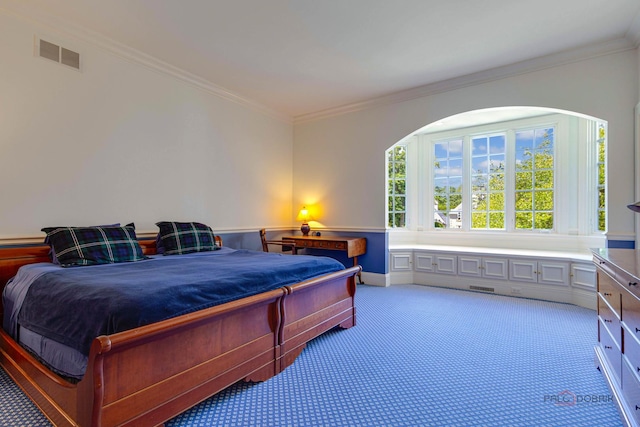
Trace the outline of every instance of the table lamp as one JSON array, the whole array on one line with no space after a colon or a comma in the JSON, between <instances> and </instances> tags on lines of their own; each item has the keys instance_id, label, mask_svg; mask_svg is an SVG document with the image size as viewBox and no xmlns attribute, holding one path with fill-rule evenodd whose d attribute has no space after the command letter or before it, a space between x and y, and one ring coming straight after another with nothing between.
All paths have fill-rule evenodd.
<instances>
[{"instance_id":1,"label":"table lamp","mask_svg":"<svg viewBox=\"0 0 640 427\"><path fill-rule=\"evenodd\" d=\"M302 221L301 231L304 236L308 236L309 230L310 232L310 227L308 223L308 221L313 220L306 207L303 206L303 207L300 211L296 219L298 221Z\"/></svg>"}]
</instances>

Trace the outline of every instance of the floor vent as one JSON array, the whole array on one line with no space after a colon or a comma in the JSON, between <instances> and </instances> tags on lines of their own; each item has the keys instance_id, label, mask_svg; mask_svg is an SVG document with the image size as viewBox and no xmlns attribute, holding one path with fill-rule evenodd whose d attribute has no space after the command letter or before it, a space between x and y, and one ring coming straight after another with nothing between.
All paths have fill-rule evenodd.
<instances>
[{"instance_id":1,"label":"floor vent","mask_svg":"<svg viewBox=\"0 0 640 427\"><path fill-rule=\"evenodd\" d=\"M48 59L75 69L80 71L80 54L76 52L46 40L36 37L35 40L36 45L35 48L36 56L43 58Z\"/></svg>"},{"instance_id":2,"label":"floor vent","mask_svg":"<svg viewBox=\"0 0 640 427\"><path fill-rule=\"evenodd\" d=\"M487 292L495 292L495 288L485 287L472 285L468 288L471 290Z\"/></svg>"}]
</instances>

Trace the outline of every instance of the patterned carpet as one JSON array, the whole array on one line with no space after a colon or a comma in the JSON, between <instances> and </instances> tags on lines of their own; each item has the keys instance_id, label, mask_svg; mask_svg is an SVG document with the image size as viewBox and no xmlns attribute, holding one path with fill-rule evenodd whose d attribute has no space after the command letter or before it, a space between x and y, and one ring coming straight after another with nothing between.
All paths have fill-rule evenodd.
<instances>
[{"instance_id":1,"label":"patterned carpet","mask_svg":"<svg viewBox=\"0 0 640 427\"><path fill-rule=\"evenodd\" d=\"M358 325L348 330L329 332L310 343L293 365L278 376L260 384L236 384L167 423L167 427L258 426L512 426L621 426L620 419L602 375L595 369L593 348L597 339L595 311L570 305L432 287L411 285L382 288L359 285L357 295ZM47 421L0 369L0 426L48 426Z\"/></svg>"}]
</instances>

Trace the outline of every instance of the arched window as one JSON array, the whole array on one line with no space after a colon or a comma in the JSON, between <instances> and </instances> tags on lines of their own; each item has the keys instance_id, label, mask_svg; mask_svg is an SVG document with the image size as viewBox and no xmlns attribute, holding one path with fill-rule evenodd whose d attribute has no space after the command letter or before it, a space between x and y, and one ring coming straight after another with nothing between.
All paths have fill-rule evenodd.
<instances>
[{"instance_id":1,"label":"arched window","mask_svg":"<svg viewBox=\"0 0 640 427\"><path fill-rule=\"evenodd\" d=\"M476 111L455 116L422 128L391 147L387 152L387 184L388 227L428 233L442 232L464 234L465 238L495 233L530 236L538 234L572 236L602 235L606 230L606 122L575 114L535 108L507 108Z\"/></svg>"}]
</instances>

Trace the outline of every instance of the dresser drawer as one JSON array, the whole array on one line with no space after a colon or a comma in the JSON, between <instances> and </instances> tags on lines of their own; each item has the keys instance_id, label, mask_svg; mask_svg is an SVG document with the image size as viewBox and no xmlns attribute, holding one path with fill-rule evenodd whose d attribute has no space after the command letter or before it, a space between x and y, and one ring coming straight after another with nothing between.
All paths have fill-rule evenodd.
<instances>
[{"instance_id":1,"label":"dresser drawer","mask_svg":"<svg viewBox=\"0 0 640 427\"><path fill-rule=\"evenodd\" d=\"M618 269L615 273L615 277L618 283L620 283L625 289L629 289L633 292L640 293L640 283L637 278L636 278L625 271Z\"/></svg>"},{"instance_id":2,"label":"dresser drawer","mask_svg":"<svg viewBox=\"0 0 640 427\"><path fill-rule=\"evenodd\" d=\"M623 329L624 343L623 353L624 353L630 366L632 366L636 375L640 375L640 344L634 335L638 335L627 329L626 324Z\"/></svg>"},{"instance_id":3,"label":"dresser drawer","mask_svg":"<svg viewBox=\"0 0 640 427\"><path fill-rule=\"evenodd\" d=\"M630 409L630 415L635 419L636 423L640 423L640 380L634 371L635 368L631 366L627 358L623 356L622 386L624 397Z\"/></svg>"},{"instance_id":4,"label":"dresser drawer","mask_svg":"<svg viewBox=\"0 0 640 427\"><path fill-rule=\"evenodd\" d=\"M623 290L622 296L623 300L622 305L622 317L621 319L630 331L640 338L640 300L630 293Z\"/></svg>"},{"instance_id":5,"label":"dresser drawer","mask_svg":"<svg viewBox=\"0 0 640 427\"><path fill-rule=\"evenodd\" d=\"M314 248L320 248L334 250L345 250L346 248L346 243L344 242L321 241L314 241L310 243L312 243Z\"/></svg>"},{"instance_id":6,"label":"dresser drawer","mask_svg":"<svg viewBox=\"0 0 640 427\"><path fill-rule=\"evenodd\" d=\"M621 324L620 320L605 300L603 296L599 294L598 297L598 314L602 322L611 335L614 339L618 347L622 349L622 339Z\"/></svg>"},{"instance_id":7,"label":"dresser drawer","mask_svg":"<svg viewBox=\"0 0 640 427\"><path fill-rule=\"evenodd\" d=\"M616 382L621 385L621 369L622 355L621 350L617 345L615 341L604 325L601 319L598 323L599 327L600 346L614 373Z\"/></svg>"},{"instance_id":8,"label":"dresser drawer","mask_svg":"<svg viewBox=\"0 0 640 427\"><path fill-rule=\"evenodd\" d=\"M620 318L621 314L621 287L617 282L605 272L602 269L598 268L597 280L598 284L598 292L609 304L613 309L617 316Z\"/></svg>"}]
</instances>

